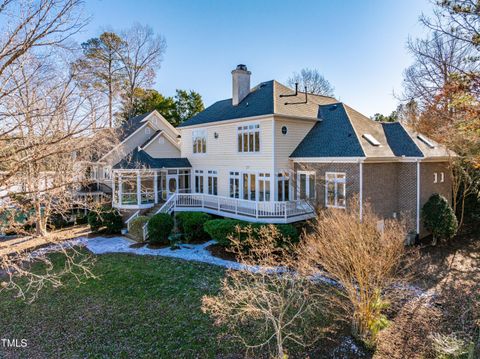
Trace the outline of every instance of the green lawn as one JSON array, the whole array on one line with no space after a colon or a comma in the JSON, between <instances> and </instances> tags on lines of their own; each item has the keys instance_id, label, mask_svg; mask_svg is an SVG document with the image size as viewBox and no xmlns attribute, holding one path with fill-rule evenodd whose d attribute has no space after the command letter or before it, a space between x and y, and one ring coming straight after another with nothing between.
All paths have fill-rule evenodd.
<instances>
[{"instance_id":1,"label":"green lawn","mask_svg":"<svg viewBox=\"0 0 480 359\"><path fill-rule=\"evenodd\" d=\"M117 357L125 358L144 357L210 358L229 353L242 353L242 349L228 340L219 340L220 329L214 326L211 319L200 310L202 296L217 291L224 272L221 268L204 264L157 257L111 254L98 256L93 272L101 278L88 280L80 285L70 277L62 288L46 288L32 305L13 299L10 295L0 294L0 338L28 339L28 347L4 352L0 345L0 357Z\"/></svg>"}]
</instances>

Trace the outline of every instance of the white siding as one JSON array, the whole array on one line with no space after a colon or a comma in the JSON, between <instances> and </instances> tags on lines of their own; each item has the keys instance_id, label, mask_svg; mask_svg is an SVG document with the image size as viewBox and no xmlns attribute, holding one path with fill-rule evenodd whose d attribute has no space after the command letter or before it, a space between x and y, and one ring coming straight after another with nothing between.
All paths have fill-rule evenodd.
<instances>
[{"instance_id":1,"label":"white siding","mask_svg":"<svg viewBox=\"0 0 480 359\"><path fill-rule=\"evenodd\" d=\"M180 150L167 139L162 135L152 141L147 147L143 148L149 155L155 158L173 158L180 157Z\"/></svg>"}]
</instances>

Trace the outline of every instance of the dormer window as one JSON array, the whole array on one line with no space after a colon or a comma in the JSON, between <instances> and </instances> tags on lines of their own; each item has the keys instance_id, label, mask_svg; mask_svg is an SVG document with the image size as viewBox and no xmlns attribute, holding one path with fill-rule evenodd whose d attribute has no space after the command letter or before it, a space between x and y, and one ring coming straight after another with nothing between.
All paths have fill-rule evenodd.
<instances>
[{"instance_id":1,"label":"dormer window","mask_svg":"<svg viewBox=\"0 0 480 359\"><path fill-rule=\"evenodd\" d=\"M380 146L380 142L371 135L372 134L365 133L364 135L363 133L363 138L365 138L371 145L376 146Z\"/></svg>"},{"instance_id":2,"label":"dormer window","mask_svg":"<svg viewBox=\"0 0 480 359\"><path fill-rule=\"evenodd\" d=\"M237 129L237 144L238 152L260 152L260 128L259 124L252 124L248 125L240 126Z\"/></svg>"}]
</instances>

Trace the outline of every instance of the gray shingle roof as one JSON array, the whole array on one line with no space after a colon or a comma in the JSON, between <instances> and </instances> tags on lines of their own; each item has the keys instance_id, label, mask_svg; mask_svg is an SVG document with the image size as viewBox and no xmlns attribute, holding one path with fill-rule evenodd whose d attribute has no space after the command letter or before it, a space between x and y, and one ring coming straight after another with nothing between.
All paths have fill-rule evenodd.
<instances>
[{"instance_id":1,"label":"gray shingle roof","mask_svg":"<svg viewBox=\"0 0 480 359\"><path fill-rule=\"evenodd\" d=\"M318 111L318 117L320 120L313 127L289 157L293 158L316 157L363 157L365 155L348 117L344 107L341 103L330 105L320 105Z\"/></svg>"},{"instance_id":2,"label":"gray shingle roof","mask_svg":"<svg viewBox=\"0 0 480 359\"><path fill-rule=\"evenodd\" d=\"M423 153L417 146L409 135L400 123L396 122L392 123L382 123L382 126L385 133L388 144L395 156L416 157L423 157Z\"/></svg>"},{"instance_id":3,"label":"gray shingle roof","mask_svg":"<svg viewBox=\"0 0 480 359\"><path fill-rule=\"evenodd\" d=\"M260 84L251 91L237 106L233 106L231 99L222 100L215 103L193 117L179 125L178 127L182 127L226 120L247 117L258 116L273 113L274 109L273 104L273 81L269 81Z\"/></svg>"},{"instance_id":4,"label":"gray shingle roof","mask_svg":"<svg viewBox=\"0 0 480 359\"><path fill-rule=\"evenodd\" d=\"M152 113L148 112L131 118L124 122L122 124L119 129L119 135L121 142L133 133L144 124L142 121L144 119L149 115Z\"/></svg>"},{"instance_id":5,"label":"gray shingle roof","mask_svg":"<svg viewBox=\"0 0 480 359\"><path fill-rule=\"evenodd\" d=\"M117 169L150 169L173 168L190 168L191 164L187 158L154 158L144 151L136 148L112 168Z\"/></svg>"}]
</instances>

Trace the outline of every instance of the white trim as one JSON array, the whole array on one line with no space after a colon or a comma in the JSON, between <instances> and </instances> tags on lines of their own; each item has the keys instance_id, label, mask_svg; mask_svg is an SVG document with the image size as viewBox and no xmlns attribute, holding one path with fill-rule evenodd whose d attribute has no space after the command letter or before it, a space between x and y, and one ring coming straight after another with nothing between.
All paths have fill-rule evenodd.
<instances>
[{"instance_id":1,"label":"white trim","mask_svg":"<svg viewBox=\"0 0 480 359\"><path fill-rule=\"evenodd\" d=\"M149 121L150 117L153 115L155 115L160 118L160 119L172 132L177 134L178 135L180 134L178 130L165 119L157 110L153 110L152 112L139 122L145 122Z\"/></svg>"},{"instance_id":2,"label":"white trim","mask_svg":"<svg viewBox=\"0 0 480 359\"><path fill-rule=\"evenodd\" d=\"M278 200L277 187L277 181L276 160L275 141L276 135L276 131L275 120L276 119L272 118L272 169L271 176L273 176L273 178L270 183L271 188L270 190L270 194L271 198L275 201ZM237 142L238 140L238 134L237 136ZM237 146L238 148L238 143Z\"/></svg>"},{"instance_id":3,"label":"white trim","mask_svg":"<svg viewBox=\"0 0 480 359\"><path fill-rule=\"evenodd\" d=\"M161 136L165 137L168 141L178 149L180 150L181 148L180 144L178 142L171 138L171 136L166 133L162 130L160 130L160 132L155 136L146 144L142 147L139 148L143 150L144 150L152 144L153 144L156 139Z\"/></svg>"},{"instance_id":4,"label":"white trim","mask_svg":"<svg viewBox=\"0 0 480 359\"><path fill-rule=\"evenodd\" d=\"M306 175L305 184L305 195L307 199L316 199L317 197L316 185L317 175L316 171L313 171L301 170L296 172L297 178L297 190L296 188L297 195L297 199L300 199L300 177L301 173ZM310 188L309 184L311 175L313 175L314 179L314 189L313 198L310 193Z\"/></svg>"},{"instance_id":5,"label":"white trim","mask_svg":"<svg viewBox=\"0 0 480 359\"><path fill-rule=\"evenodd\" d=\"M363 157L309 157L305 158L299 157L297 158L291 158L292 161L296 163L302 162L307 163L357 163L361 160L365 160L367 158Z\"/></svg>"},{"instance_id":6,"label":"white trim","mask_svg":"<svg viewBox=\"0 0 480 359\"><path fill-rule=\"evenodd\" d=\"M417 187L416 196L417 194L416 213L416 231L418 235L420 228L420 161L417 161Z\"/></svg>"}]
</instances>

